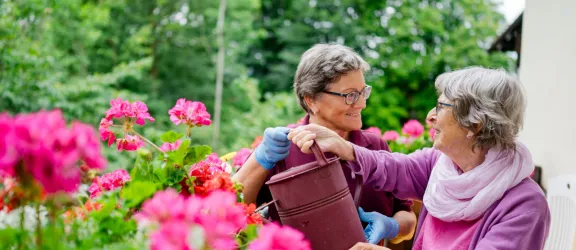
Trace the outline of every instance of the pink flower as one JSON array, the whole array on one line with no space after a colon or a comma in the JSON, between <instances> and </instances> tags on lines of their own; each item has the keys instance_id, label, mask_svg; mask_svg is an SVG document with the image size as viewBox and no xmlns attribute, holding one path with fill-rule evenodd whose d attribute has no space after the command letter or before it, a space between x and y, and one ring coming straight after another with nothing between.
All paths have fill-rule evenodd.
<instances>
[{"instance_id":1,"label":"pink flower","mask_svg":"<svg viewBox=\"0 0 576 250\"><path fill-rule=\"evenodd\" d=\"M289 124L285 127L290 128L296 128L300 126L299 124Z\"/></svg>"},{"instance_id":2,"label":"pink flower","mask_svg":"<svg viewBox=\"0 0 576 250\"><path fill-rule=\"evenodd\" d=\"M403 133L415 138L421 136L424 130L424 128L422 124L416 120L409 120L409 121L405 123L402 129L402 133Z\"/></svg>"},{"instance_id":3,"label":"pink flower","mask_svg":"<svg viewBox=\"0 0 576 250\"><path fill-rule=\"evenodd\" d=\"M204 161L205 162L210 165L210 170L212 173L223 172L225 168L224 163L218 156L216 153L210 153L212 154L208 155Z\"/></svg>"},{"instance_id":4,"label":"pink flower","mask_svg":"<svg viewBox=\"0 0 576 250\"><path fill-rule=\"evenodd\" d=\"M435 138L435 135L436 133L434 128L430 128L428 132L429 135L432 140L436 139Z\"/></svg>"},{"instance_id":5,"label":"pink flower","mask_svg":"<svg viewBox=\"0 0 576 250\"><path fill-rule=\"evenodd\" d=\"M2 113L0 116L0 176L7 174L13 177L14 173L14 167L18 159L18 152L15 147L16 143L16 138L14 133L13 120L8 114Z\"/></svg>"},{"instance_id":6,"label":"pink flower","mask_svg":"<svg viewBox=\"0 0 576 250\"><path fill-rule=\"evenodd\" d=\"M189 101L183 98L182 99L177 100L176 104L173 108L169 110L170 119L173 123L177 125L181 123L187 124L189 126L207 126L211 124L210 115L206 110L204 103Z\"/></svg>"},{"instance_id":7,"label":"pink flower","mask_svg":"<svg viewBox=\"0 0 576 250\"><path fill-rule=\"evenodd\" d=\"M108 140L108 146L111 146L114 142L116 140L116 136L115 135L109 128L113 123L113 121L111 120L107 120L106 118L102 118L99 127L99 131L101 138L101 140Z\"/></svg>"},{"instance_id":8,"label":"pink flower","mask_svg":"<svg viewBox=\"0 0 576 250\"><path fill-rule=\"evenodd\" d=\"M0 144L9 142L9 146L0 148L0 170L1 174L12 176L17 174L14 168L17 162L22 162L23 175L29 175L41 185L46 193L53 193L61 191L70 192L75 191L80 182L81 176L79 161L85 161L87 168L100 169L105 167L106 162L101 152L97 136L94 129L85 124L74 122L71 128L68 128L60 110L42 111L35 113L17 115L12 119L5 115L0 116ZM21 178L25 176L16 176Z\"/></svg>"},{"instance_id":9,"label":"pink flower","mask_svg":"<svg viewBox=\"0 0 576 250\"><path fill-rule=\"evenodd\" d=\"M379 136L383 135L382 134L381 130L379 128L375 127L370 127L365 130L365 131L373 133L378 135Z\"/></svg>"},{"instance_id":10,"label":"pink flower","mask_svg":"<svg viewBox=\"0 0 576 250\"><path fill-rule=\"evenodd\" d=\"M193 223L201 225L205 228L205 233L208 244L212 249L236 249L236 242L234 236L237 232L246 226L246 218L243 207L236 202L237 197L234 193L220 190L215 190L206 197L201 199L201 203L198 198L190 198L187 202L189 210L186 211L186 220ZM197 206L199 202L201 205Z\"/></svg>"},{"instance_id":11,"label":"pink flower","mask_svg":"<svg viewBox=\"0 0 576 250\"><path fill-rule=\"evenodd\" d=\"M180 220L184 219L184 215L188 210L186 207L185 198L172 189L169 189L155 193L152 198L144 202L141 211L134 215L134 219L140 222L147 222L162 223L173 220Z\"/></svg>"},{"instance_id":12,"label":"pink flower","mask_svg":"<svg viewBox=\"0 0 576 250\"><path fill-rule=\"evenodd\" d=\"M78 147L81 154L85 163L91 168L96 169L104 169L107 162L103 156L100 143L96 135L94 128L88 125L77 122L73 122L71 128L72 132L75 136L76 143L76 147Z\"/></svg>"},{"instance_id":13,"label":"pink flower","mask_svg":"<svg viewBox=\"0 0 576 250\"><path fill-rule=\"evenodd\" d=\"M144 143L138 136L126 134L126 138L120 138L116 140L117 146L118 151L124 150L129 151L134 151L143 146L144 146Z\"/></svg>"},{"instance_id":14,"label":"pink flower","mask_svg":"<svg viewBox=\"0 0 576 250\"><path fill-rule=\"evenodd\" d=\"M165 142L160 148L161 150L165 152L177 150L180 146L182 142L181 140L178 140L173 143L171 143Z\"/></svg>"},{"instance_id":15,"label":"pink flower","mask_svg":"<svg viewBox=\"0 0 576 250\"><path fill-rule=\"evenodd\" d=\"M90 198L94 198L100 195L102 191L110 191L124 186L125 183L131 180L129 173L123 169L119 169L112 172L104 174L102 177L96 177L89 188Z\"/></svg>"},{"instance_id":16,"label":"pink flower","mask_svg":"<svg viewBox=\"0 0 576 250\"><path fill-rule=\"evenodd\" d=\"M244 164L251 154L251 150L247 148L241 148L232 159L233 163L233 166L241 166Z\"/></svg>"},{"instance_id":17,"label":"pink flower","mask_svg":"<svg viewBox=\"0 0 576 250\"><path fill-rule=\"evenodd\" d=\"M310 243L305 239L302 233L294 229L287 227L281 227L274 223L264 225L259 231L258 234L258 238L251 242L248 247L249 250L266 250L270 249L281 250L304 250L311 249Z\"/></svg>"},{"instance_id":18,"label":"pink flower","mask_svg":"<svg viewBox=\"0 0 576 250\"><path fill-rule=\"evenodd\" d=\"M383 140L388 141L393 141L397 140L400 136L396 131L386 131L382 137Z\"/></svg>"},{"instance_id":19,"label":"pink flower","mask_svg":"<svg viewBox=\"0 0 576 250\"><path fill-rule=\"evenodd\" d=\"M132 103L132 110L135 115L136 120L135 123L140 125L142 126L144 125L146 120L148 120L153 123L154 119L154 118L149 115L147 105L140 101L135 101L137 102Z\"/></svg>"},{"instance_id":20,"label":"pink flower","mask_svg":"<svg viewBox=\"0 0 576 250\"><path fill-rule=\"evenodd\" d=\"M188 250L193 249L188 246L188 242L190 227L191 226L182 221L168 221L170 222L163 223L158 231L152 233L151 238L151 250Z\"/></svg>"}]
</instances>

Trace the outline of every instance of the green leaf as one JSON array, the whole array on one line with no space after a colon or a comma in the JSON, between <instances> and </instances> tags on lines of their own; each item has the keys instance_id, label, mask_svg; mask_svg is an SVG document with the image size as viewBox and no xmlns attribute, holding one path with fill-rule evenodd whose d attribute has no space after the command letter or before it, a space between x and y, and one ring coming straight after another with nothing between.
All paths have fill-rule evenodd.
<instances>
[{"instance_id":1,"label":"green leaf","mask_svg":"<svg viewBox=\"0 0 576 250\"><path fill-rule=\"evenodd\" d=\"M194 164L203 159L208 155L212 153L212 149L210 146L204 145L196 145L198 146L193 146L188 148L188 151L183 162L184 166L188 166L189 165Z\"/></svg>"},{"instance_id":2,"label":"green leaf","mask_svg":"<svg viewBox=\"0 0 576 250\"><path fill-rule=\"evenodd\" d=\"M152 196L156 191L160 189L160 187L157 183L146 181L134 181L129 183L123 190L121 196L125 201L127 206L131 208L137 207L144 201Z\"/></svg>"},{"instance_id":3,"label":"green leaf","mask_svg":"<svg viewBox=\"0 0 576 250\"><path fill-rule=\"evenodd\" d=\"M188 148L191 142L190 140L184 140L177 150L168 152L168 158L167 165L172 165L171 163L175 164L179 166L184 166L184 159L187 153Z\"/></svg>"},{"instance_id":4,"label":"green leaf","mask_svg":"<svg viewBox=\"0 0 576 250\"><path fill-rule=\"evenodd\" d=\"M179 133L171 130L161 135L161 140L164 142L173 143L177 141L179 139L185 136L184 135L183 133Z\"/></svg>"}]
</instances>

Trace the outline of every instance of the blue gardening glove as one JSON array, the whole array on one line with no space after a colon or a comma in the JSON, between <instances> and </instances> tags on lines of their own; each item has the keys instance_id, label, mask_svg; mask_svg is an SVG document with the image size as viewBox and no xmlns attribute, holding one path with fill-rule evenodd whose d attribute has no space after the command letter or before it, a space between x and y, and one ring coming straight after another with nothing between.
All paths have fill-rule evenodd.
<instances>
[{"instance_id":1,"label":"blue gardening glove","mask_svg":"<svg viewBox=\"0 0 576 250\"><path fill-rule=\"evenodd\" d=\"M277 127L275 128L268 128L265 130L262 143L256 148L255 153L255 158L258 163L263 167L268 170L274 167L277 162L286 158L289 152L291 141L286 137L289 132L289 128L283 127Z\"/></svg>"},{"instance_id":2,"label":"blue gardening glove","mask_svg":"<svg viewBox=\"0 0 576 250\"><path fill-rule=\"evenodd\" d=\"M398 234L399 230L399 226L398 222L394 219L377 212L365 212L360 206L358 209L360 220L369 224L367 226L364 231L365 236L369 243L373 244L377 244L383 239L390 239L395 238Z\"/></svg>"}]
</instances>

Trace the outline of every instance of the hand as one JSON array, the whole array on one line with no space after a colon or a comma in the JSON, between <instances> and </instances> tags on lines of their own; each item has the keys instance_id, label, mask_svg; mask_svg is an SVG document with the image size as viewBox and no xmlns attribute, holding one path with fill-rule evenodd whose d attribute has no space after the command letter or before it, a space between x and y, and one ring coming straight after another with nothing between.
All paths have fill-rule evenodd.
<instances>
[{"instance_id":1,"label":"hand","mask_svg":"<svg viewBox=\"0 0 576 250\"><path fill-rule=\"evenodd\" d=\"M255 158L258 163L267 170L273 168L276 162L280 161L286 158L289 154L290 142L287 137L289 129L284 127L278 127L274 128L268 128L265 130L262 143L256 148L255 153Z\"/></svg>"},{"instance_id":2,"label":"hand","mask_svg":"<svg viewBox=\"0 0 576 250\"><path fill-rule=\"evenodd\" d=\"M390 249L385 247L372 244L360 242L356 244L351 248L348 250L390 250Z\"/></svg>"},{"instance_id":3,"label":"hand","mask_svg":"<svg viewBox=\"0 0 576 250\"><path fill-rule=\"evenodd\" d=\"M386 216L377 212L365 212L362 208L358 207L360 220L369 224L364 231L365 236L369 243L376 244L383 239L390 239L394 238L398 235L399 229L399 225L395 219Z\"/></svg>"},{"instance_id":4,"label":"hand","mask_svg":"<svg viewBox=\"0 0 576 250\"><path fill-rule=\"evenodd\" d=\"M322 152L331 152L339 155L340 150L347 142L335 132L325 127L319 125L313 124L308 124L310 125L301 126L294 129L291 129L288 135L288 139L289 139L300 148L302 152L307 153L311 153L310 147L315 140Z\"/></svg>"}]
</instances>

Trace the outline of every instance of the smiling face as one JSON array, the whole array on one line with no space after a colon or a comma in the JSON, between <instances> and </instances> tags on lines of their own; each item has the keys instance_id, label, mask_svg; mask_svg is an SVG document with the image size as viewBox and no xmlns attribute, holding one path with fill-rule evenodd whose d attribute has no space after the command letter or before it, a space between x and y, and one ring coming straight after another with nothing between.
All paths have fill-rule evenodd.
<instances>
[{"instance_id":1,"label":"smiling face","mask_svg":"<svg viewBox=\"0 0 576 250\"><path fill-rule=\"evenodd\" d=\"M456 120L453 113L453 107L445 105L439 104L436 107L432 108L429 112L426 119L431 123L436 133L434 139L434 143L433 147L448 155L454 155L471 149L473 144L473 139L467 135L472 135L471 131L460 126ZM438 99L438 103L444 103L450 105L454 105L454 103L448 99L442 94Z\"/></svg>"},{"instance_id":2,"label":"smiling face","mask_svg":"<svg viewBox=\"0 0 576 250\"><path fill-rule=\"evenodd\" d=\"M362 126L361 113L366 106L366 100L361 95L354 104L350 105L345 103L345 97L325 93L321 93L314 99L306 97L305 99L313 114L311 114L311 122L327 127L338 132L347 132L355 130L360 130ZM347 73L339 78L339 80L329 85L326 91L335 92L345 94L355 91L361 91L366 87L363 72L359 70L355 70Z\"/></svg>"}]
</instances>

